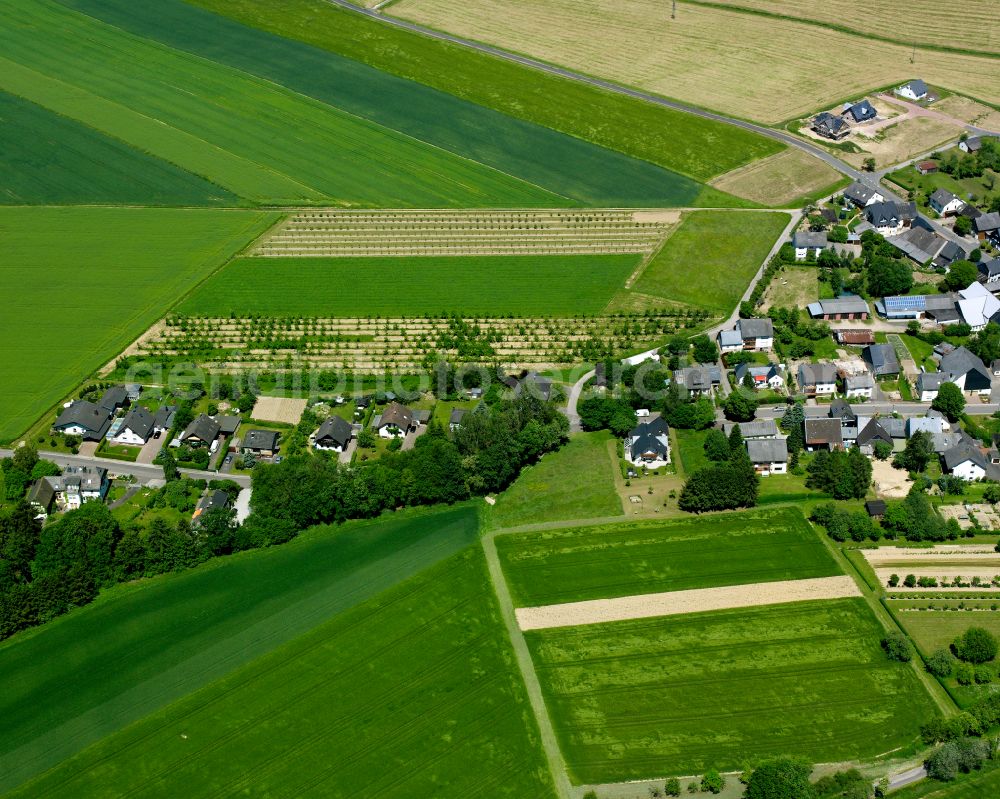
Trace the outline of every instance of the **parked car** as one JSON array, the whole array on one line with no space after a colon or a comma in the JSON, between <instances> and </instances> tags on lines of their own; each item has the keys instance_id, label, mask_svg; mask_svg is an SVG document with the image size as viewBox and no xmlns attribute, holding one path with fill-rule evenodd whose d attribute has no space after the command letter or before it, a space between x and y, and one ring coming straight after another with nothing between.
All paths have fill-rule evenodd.
<instances>
[{"instance_id":1,"label":"parked car","mask_svg":"<svg viewBox=\"0 0 1000 799\"><path fill-rule=\"evenodd\" d=\"M234 459L234 455L230 453L231 454L227 454L223 462L223 466L227 466L231 464Z\"/></svg>"}]
</instances>

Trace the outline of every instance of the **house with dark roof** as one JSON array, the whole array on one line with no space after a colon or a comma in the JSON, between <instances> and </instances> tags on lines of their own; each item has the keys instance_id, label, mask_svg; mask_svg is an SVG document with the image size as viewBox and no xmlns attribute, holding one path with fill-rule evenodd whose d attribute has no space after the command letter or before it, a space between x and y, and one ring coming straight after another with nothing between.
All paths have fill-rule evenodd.
<instances>
[{"instance_id":1,"label":"house with dark roof","mask_svg":"<svg viewBox=\"0 0 1000 799\"><path fill-rule=\"evenodd\" d=\"M769 318L749 318L737 320L736 329L743 341L743 350L748 351L769 351L773 345L773 321Z\"/></svg>"},{"instance_id":2,"label":"house with dark roof","mask_svg":"<svg viewBox=\"0 0 1000 799\"><path fill-rule=\"evenodd\" d=\"M61 476L49 476L42 478L51 484L56 503L60 510L71 510L79 508L83 503L91 501L102 501L107 493L109 485L107 469L95 466L66 466Z\"/></svg>"},{"instance_id":3,"label":"house with dark roof","mask_svg":"<svg viewBox=\"0 0 1000 799\"><path fill-rule=\"evenodd\" d=\"M675 370L674 377L675 382L693 395L698 396L709 394L721 384L721 369L717 366L711 365L707 366L696 366Z\"/></svg>"},{"instance_id":4,"label":"house with dark roof","mask_svg":"<svg viewBox=\"0 0 1000 799\"><path fill-rule=\"evenodd\" d=\"M43 520L46 518L51 510L55 500L55 490L52 484L44 478L40 478L32 483L27 495L27 501L34 510L36 514L35 518Z\"/></svg>"},{"instance_id":5,"label":"house with dark roof","mask_svg":"<svg viewBox=\"0 0 1000 799\"><path fill-rule=\"evenodd\" d=\"M813 119L810 128L820 136L833 140L838 141L847 136L850 132L850 127L846 120L841 117L829 112L822 112Z\"/></svg>"},{"instance_id":6,"label":"house with dark roof","mask_svg":"<svg viewBox=\"0 0 1000 799\"><path fill-rule=\"evenodd\" d=\"M837 370L832 364L824 363L800 363L798 370L798 382L799 390L808 396L830 396L836 392L837 384Z\"/></svg>"},{"instance_id":7,"label":"house with dark roof","mask_svg":"<svg viewBox=\"0 0 1000 799\"><path fill-rule=\"evenodd\" d=\"M774 439L754 439L745 441L748 454L756 472L762 476L787 473L787 465L788 457L787 440L782 438Z\"/></svg>"},{"instance_id":8,"label":"house with dark roof","mask_svg":"<svg viewBox=\"0 0 1000 799\"><path fill-rule=\"evenodd\" d=\"M463 408L453 408L449 417L449 428L452 432L456 432L462 425L463 420L467 412L467 410Z\"/></svg>"},{"instance_id":9,"label":"house with dark roof","mask_svg":"<svg viewBox=\"0 0 1000 799\"><path fill-rule=\"evenodd\" d=\"M945 471L965 481L972 481L979 480L985 477L989 465L986 457L978 446L970 439L966 437L960 443L942 453L942 461Z\"/></svg>"},{"instance_id":10,"label":"house with dark roof","mask_svg":"<svg viewBox=\"0 0 1000 799\"><path fill-rule=\"evenodd\" d=\"M981 216L973 220L973 229L980 241L988 241L997 247L1000 247L1000 212L983 213Z\"/></svg>"},{"instance_id":11,"label":"house with dark roof","mask_svg":"<svg viewBox=\"0 0 1000 799\"><path fill-rule=\"evenodd\" d=\"M845 399L839 398L835 398L830 405L828 414L830 418L837 418L841 420L843 424L849 424L857 422L858 417L852 407Z\"/></svg>"},{"instance_id":12,"label":"house with dark roof","mask_svg":"<svg viewBox=\"0 0 1000 799\"><path fill-rule=\"evenodd\" d=\"M819 256L820 252L828 246L828 240L827 233L823 231L816 232L812 231L796 231L792 237L792 245L795 250L795 259L798 261L805 261L811 254L814 258Z\"/></svg>"},{"instance_id":13,"label":"house with dark roof","mask_svg":"<svg viewBox=\"0 0 1000 799\"><path fill-rule=\"evenodd\" d=\"M775 364L771 363L765 366L759 366L746 363L737 364L734 374L735 380L741 385L745 385L748 376L755 390L767 389L780 390L784 385L784 379Z\"/></svg>"},{"instance_id":14,"label":"house with dark roof","mask_svg":"<svg viewBox=\"0 0 1000 799\"><path fill-rule=\"evenodd\" d=\"M928 88L925 82L920 79L916 79L894 89L895 94L905 99L915 101L919 101L926 98L928 94Z\"/></svg>"},{"instance_id":15,"label":"house with dark roof","mask_svg":"<svg viewBox=\"0 0 1000 799\"><path fill-rule=\"evenodd\" d=\"M326 451L343 452L347 447L353 436L353 426L340 417L332 414L324 420L312 436L312 442L315 449Z\"/></svg>"},{"instance_id":16,"label":"house with dark roof","mask_svg":"<svg viewBox=\"0 0 1000 799\"><path fill-rule=\"evenodd\" d=\"M884 516L887 509L887 503L883 500L869 500L865 502L865 510L871 518L880 519Z\"/></svg>"},{"instance_id":17,"label":"house with dark roof","mask_svg":"<svg viewBox=\"0 0 1000 799\"><path fill-rule=\"evenodd\" d=\"M235 434L243 421L240 416L217 415L214 420L219 424L220 430L220 435L227 437Z\"/></svg>"},{"instance_id":18,"label":"house with dark roof","mask_svg":"<svg viewBox=\"0 0 1000 799\"><path fill-rule=\"evenodd\" d=\"M804 422L804 436L806 447L809 451L825 448L832 450L844 448L842 423L840 418L825 418L807 417Z\"/></svg>"},{"instance_id":19,"label":"house with dark roof","mask_svg":"<svg viewBox=\"0 0 1000 799\"><path fill-rule=\"evenodd\" d=\"M240 447L241 454L251 454L261 457L272 457L279 452L279 432L271 430L252 429L245 432Z\"/></svg>"},{"instance_id":20,"label":"house with dark roof","mask_svg":"<svg viewBox=\"0 0 1000 799\"><path fill-rule=\"evenodd\" d=\"M844 197L858 207L863 208L875 203L880 203L885 201L885 196L878 191L860 182L856 181L848 186L844 191Z\"/></svg>"},{"instance_id":21,"label":"house with dark roof","mask_svg":"<svg viewBox=\"0 0 1000 799\"><path fill-rule=\"evenodd\" d=\"M862 428L859 424L860 428L855 441L856 445L866 454L872 454L876 442L881 441L891 446L894 442L891 433L882 423L879 419L871 418Z\"/></svg>"},{"instance_id":22,"label":"house with dark roof","mask_svg":"<svg viewBox=\"0 0 1000 799\"><path fill-rule=\"evenodd\" d=\"M230 498L227 492L219 489L210 491L203 497L198 502L192 518L192 526L196 528L200 526L203 517L210 512L217 509L228 509L230 505Z\"/></svg>"},{"instance_id":23,"label":"house with dark roof","mask_svg":"<svg viewBox=\"0 0 1000 799\"><path fill-rule=\"evenodd\" d=\"M963 392L987 395L991 392L992 384L992 374L981 359L965 347L956 348L942 357L939 363L940 372L947 376L948 381L956 384Z\"/></svg>"},{"instance_id":24,"label":"house with dark roof","mask_svg":"<svg viewBox=\"0 0 1000 799\"><path fill-rule=\"evenodd\" d=\"M203 413L194 419L181 434L180 439L181 443L194 447L207 446L212 446L221 433L221 427L214 419Z\"/></svg>"},{"instance_id":25,"label":"house with dark roof","mask_svg":"<svg viewBox=\"0 0 1000 799\"><path fill-rule=\"evenodd\" d=\"M413 411L409 408L397 402L391 402L380 416L373 420L375 429L379 436L383 438L392 438L403 437L417 426Z\"/></svg>"},{"instance_id":26,"label":"house with dark roof","mask_svg":"<svg viewBox=\"0 0 1000 799\"><path fill-rule=\"evenodd\" d=\"M624 450L627 460L634 465L652 468L658 468L670 462L669 426L662 417L658 417L640 424L630 432L624 443Z\"/></svg>"},{"instance_id":27,"label":"house with dark roof","mask_svg":"<svg viewBox=\"0 0 1000 799\"><path fill-rule=\"evenodd\" d=\"M143 446L154 433L154 416L145 408L137 404L131 407L114 436L110 439L114 444L132 446Z\"/></svg>"},{"instance_id":28,"label":"house with dark roof","mask_svg":"<svg viewBox=\"0 0 1000 799\"><path fill-rule=\"evenodd\" d=\"M892 236L897 235L905 229L910 227L914 219L918 216L916 206L914 202L904 203L891 201L887 202L877 202L867 206L865 210L866 219L873 228L882 236Z\"/></svg>"},{"instance_id":29,"label":"house with dark roof","mask_svg":"<svg viewBox=\"0 0 1000 799\"><path fill-rule=\"evenodd\" d=\"M943 188L938 188L932 193L928 199L929 206L938 214L943 217L957 214L965 204L957 195Z\"/></svg>"},{"instance_id":30,"label":"house with dark roof","mask_svg":"<svg viewBox=\"0 0 1000 799\"><path fill-rule=\"evenodd\" d=\"M80 400L71 403L68 407L64 408L53 426L53 430L69 435L78 436L87 441L99 441L104 438L111 424L110 412L104 408L89 401Z\"/></svg>"},{"instance_id":31,"label":"house with dark roof","mask_svg":"<svg viewBox=\"0 0 1000 799\"><path fill-rule=\"evenodd\" d=\"M966 153L975 154L981 150L984 138L997 138L993 137L974 136L958 143L959 149Z\"/></svg>"},{"instance_id":32,"label":"house with dark roof","mask_svg":"<svg viewBox=\"0 0 1000 799\"><path fill-rule=\"evenodd\" d=\"M847 103L843 112L844 115L848 115L857 123L873 120L877 117L877 113L875 109L867 99L865 99L853 104Z\"/></svg>"},{"instance_id":33,"label":"house with dark roof","mask_svg":"<svg viewBox=\"0 0 1000 799\"><path fill-rule=\"evenodd\" d=\"M996 284L1000 285L1000 256L987 261L980 261L977 266L979 274L978 280L989 288L990 284Z\"/></svg>"},{"instance_id":34,"label":"house with dark roof","mask_svg":"<svg viewBox=\"0 0 1000 799\"><path fill-rule=\"evenodd\" d=\"M129 392L124 385L116 385L107 389L102 396L98 404L110 415L114 414L117 410L127 408L131 403Z\"/></svg>"},{"instance_id":35,"label":"house with dark roof","mask_svg":"<svg viewBox=\"0 0 1000 799\"><path fill-rule=\"evenodd\" d=\"M154 434L167 432L173 428L175 415L177 410L177 406L162 406L154 413L153 426Z\"/></svg>"},{"instance_id":36,"label":"house with dark roof","mask_svg":"<svg viewBox=\"0 0 1000 799\"><path fill-rule=\"evenodd\" d=\"M815 319L821 319L830 321L841 320L867 319L869 315L869 307L865 300L855 295L846 295L833 299L824 299L808 304L807 309L811 317Z\"/></svg>"},{"instance_id":37,"label":"house with dark roof","mask_svg":"<svg viewBox=\"0 0 1000 799\"><path fill-rule=\"evenodd\" d=\"M862 353L863 358L875 378L879 378L897 376L900 372L900 366L894 348L888 344L873 344L865 348Z\"/></svg>"},{"instance_id":38,"label":"house with dark roof","mask_svg":"<svg viewBox=\"0 0 1000 799\"><path fill-rule=\"evenodd\" d=\"M872 398L875 386L873 377L868 373L860 374L849 374L844 377L844 392L847 398Z\"/></svg>"},{"instance_id":39,"label":"house with dark roof","mask_svg":"<svg viewBox=\"0 0 1000 799\"><path fill-rule=\"evenodd\" d=\"M967 259L969 254L958 244L952 241L947 241L932 261L932 266L947 271L955 261Z\"/></svg>"},{"instance_id":40,"label":"house with dark roof","mask_svg":"<svg viewBox=\"0 0 1000 799\"><path fill-rule=\"evenodd\" d=\"M897 248L919 265L928 264L938 257L949 241L935 231L915 224L898 235L887 238L887 242Z\"/></svg>"},{"instance_id":41,"label":"house with dark roof","mask_svg":"<svg viewBox=\"0 0 1000 799\"><path fill-rule=\"evenodd\" d=\"M526 376L518 380L513 387L514 396L520 396L522 393L527 392L536 396L547 402L551 399L552 393L553 381L540 375L536 372L529 372Z\"/></svg>"}]
</instances>

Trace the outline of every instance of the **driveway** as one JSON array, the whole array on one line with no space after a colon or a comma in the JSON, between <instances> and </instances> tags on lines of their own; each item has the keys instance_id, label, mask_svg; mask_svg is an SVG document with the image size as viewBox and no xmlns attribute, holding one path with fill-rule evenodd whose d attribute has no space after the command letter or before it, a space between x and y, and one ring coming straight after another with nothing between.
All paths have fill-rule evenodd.
<instances>
[{"instance_id":1,"label":"driveway","mask_svg":"<svg viewBox=\"0 0 1000 799\"><path fill-rule=\"evenodd\" d=\"M414 430L407 433L403 440L401 450L408 450L413 449L416 440L421 434L425 432L427 428L426 425L420 425ZM353 440L351 443L355 443Z\"/></svg>"},{"instance_id":2,"label":"driveway","mask_svg":"<svg viewBox=\"0 0 1000 799\"><path fill-rule=\"evenodd\" d=\"M96 452L101 442L85 441L80 444L78 451L79 456L84 457L96 457Z\"/></svg>"},{"instance_id":3,"label":"driveway","mask_svg":"<svg viewBox=\"0 0 1000 799\"><path fill-rule=\"evenodd\" d=\"M141 449L137 457L136 462L142 464L152 464L155 458L159 453L167 439L167 435L163 435L159 438L151 438Z\"/></svg>"},{"instance_id":4,"label":"driveway","mask_svg":"<svg viewBox=\"0 0 1000 799\"><path fill-rule=\"evenodd\" d=\"M353 437L346 447L342 452L338 454L338 463L345 465L349 465L357 448L357 439Z\"/></svg>"}]
</instances>

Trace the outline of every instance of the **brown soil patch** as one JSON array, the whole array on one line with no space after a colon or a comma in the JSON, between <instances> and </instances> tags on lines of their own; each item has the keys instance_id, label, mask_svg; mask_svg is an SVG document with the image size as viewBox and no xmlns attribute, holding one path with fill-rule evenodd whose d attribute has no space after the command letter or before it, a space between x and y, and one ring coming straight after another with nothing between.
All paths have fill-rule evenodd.
<instances>
[{"instance_id":1,"label":"brown soil patch","mask_svg":"<svg viewBox=\"0 0 1000 799\"><path fill-rule=\"evenodd\" d=\"M933 108L937 111L981 128L1000 132L1000 111L989 107L968 98L957 95L951 95L934 104Z\"/></svg>"},{"instance_id":2,"label":"brown soil patch","mask_svg":"<svg viewBox=\"0 0 1000 799\"><path fill-rule=\"evenodd\" d=\"M789 149L724 174L712 180L709 184L722 191L769 206L780 206L829 186L838 180L840 174L824 162L796 148Z\"/></svg>"},{"instance_id":3,"label":"brown soil patch","mask_svg":"<svg viewBox=\"0 0 1000 799\"><path fill-rule=\"evenodd\" d=\"M262 421L296 424L301 418L307 404L307 399L272 397L259 397L252 413L252 418Z\"/></svg>"},{"instance_id":4,"label":"brown soil patch","mask_svg":"<svg viewBox=\"0 0 1000 799\"><path fill-rule=\"evenodd\" d=\"M880 497L893 498L902 498L906 496L912 484L906 472L892 467L891 462L872 459L873 479L877 493Z\"/></svg>"},{"instance_id":5,"label":"brown soil patch","mask_svg":"<svg viewBox=\"0 0 1000 799\"><path fill-rule=\"evenodd\" d=\"M518 624L522 630L529 630L602 623L654 617L802 601L861 596L860 592L852 578L845 576L785 581L657 593L602 600L594 600L537 607L516 609Z\"/></svg>"},{"instance_id":6,"label":"brown soil patch","mask_svg":"<svg viewBox=\"0 0 1000 799\"><path fill-rule=\"evenodd\" d=\"M850 139L866 152L842 154L843 159L854 166L860 168L867 157L874 157L878 168L884 167L906 161L953 139L957 139L963 129L951 122L936 118L920 116L906 118L899 122L881 129L873 139L860 135L852 135Z\"/></svg>"}]
</instances>

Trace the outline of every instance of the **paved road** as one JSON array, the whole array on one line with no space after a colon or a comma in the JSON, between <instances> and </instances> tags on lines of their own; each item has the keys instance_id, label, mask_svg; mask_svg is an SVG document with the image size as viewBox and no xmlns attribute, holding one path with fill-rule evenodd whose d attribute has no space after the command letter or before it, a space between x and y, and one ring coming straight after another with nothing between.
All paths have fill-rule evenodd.
<instances>
[{"instance_id":1,"label":"paved road","mask_svg":"<svg viewBox=\"0 0 1000 799\"><path fill-rule=\"evenodd\" d=\"M898 789L923 779L927 777L927 769L921 765L895 775L890 776L889 781L889 785L890 791Z\"/></svg>"},{"instance_id":2,"label":"paved road","mask_svg":"<svg viewBox=\"0 0 1000 799\"><path fill-rule=\"evenodd\" d=\"M859 415L870 416L876 414L887 415L895 412L905 416L909 416L926 413L930 408L930 402L866 402L852 405L852 409ZM785 412L787 405L761 406L757 412L757 418L768 419L780 418ZM993 403L988 404L968 405L964 411L970 415L990 415L1000 410L1000 405ZM824 417L829 415L829 403L819 405L806 405L804 409L805 415L809 417Z\"/></svg>"},{"instance_id":3,"label":"paved road","mask_svg":"<svg viewBox=\"0 0 1000 799\"><path fill-rule=\"evenodd\" d=\"M106 468L111 474L130 475L143 482L163 478L163 471L160 466L139 464L104 458L39 451L39 457L51 461L63 468L70 466L97 466ZM216 472L182 469L181 472L184 477L209 480L220 479L220 475ZM225 475L226 479L231 479L243 487L251 487L251 478L247 475ZM12 450L0 449L0 457L6 457L13 454Z\"/></svg>"}]
</instances>

